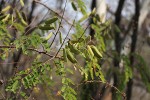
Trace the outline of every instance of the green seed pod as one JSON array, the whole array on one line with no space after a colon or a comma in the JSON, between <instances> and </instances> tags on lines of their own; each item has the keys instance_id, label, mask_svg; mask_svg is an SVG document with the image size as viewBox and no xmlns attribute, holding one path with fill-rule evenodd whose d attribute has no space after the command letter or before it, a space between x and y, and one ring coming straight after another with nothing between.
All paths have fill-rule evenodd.
<instances>
[{"instance_id":1,"label":"green seed pod","mask_svg":"<svg viewBox=\"0 0 150 100\"><path fill-rule=\"evenodd\" d=\"M85 51L85 56L84 57L86 61L91 61L92 59L90 56L89 52L87 51Z\"/></svg>"},{"instance_id":2,"label":"green seed pod","mask_svg":"<svg viewBox=\"0 0 150 100\"><path fill-rule=\"evenodd\" d=\"M8 6L1 10L3 11L0 12L4 13L8 11L11 7L10 5Z\"/></svg>"},{"instance_id":3,"label":"green seed pod","mask_svg":"<svg viewBox=\"0 0 150 100\"><path fill-rule=\"evenodd\" d=\"M24 4L23 0L20 0L20 3L23 8Z\"/></svg>"},{"instance_id":4,"label":"green seed pod","mask_svg":"<svg viewBox=\"0 0 150 100\"><path fill-rule=\"evenodd\" d=\"M90 46L88 45L87 44L87 49L89 53L93 58L94 54Z\"/></svg>"},{"instance_id":5,"label":"green seed pod","mask_svg":"<svg viewBox=\"0 0 150 100\"><path fill-rule=\"evenodd\" d=\"M39 26L39 29L44 30L51 30L55 28L47 25L44 26Z\"/></svg>"},{"instance_id":6,"label":"green seed pod","mask_svg":"<svg viewBox=\"0 0 150 100\"><path fill-rule=\"evenodd\" d=\"M80 52L74 45L69 42L68 41L68 46L71 52L75 54L79 54Z\"/></svg>"},{"instance_id":7,"label":"green seed pod","mask_svg":"<svg viewBox=\"0 0 150 100\"><path fill-rule=\"evenodd\" d=\"M102 55L97 48L93 45L92 44L91 48L94 54L97 58L101 58L102 56Z\"/></svg>"},{"instance_id":8,"label":"green seed pod","mask_svg":"<svg viewBox=\"0 0 150 100\"><path fill-rule=\"evenodd\" d=\"M25 21L21 15L18 10L16 10L16 14L19 19L23 25L27 26L28 25Z\"/></svg>"},{"instance_id":9,"label":"green seed pod","mask_svg":"<svg viewBox=\"0 0 150 100\"><path fill-rule=\"evenodd\" d=\"M27 26L28 25L22 17L21 20L21 21L23 25Z\"/></svg>"},{"instance_id":10,"label":"green seed pod","mask_svg":"<svg viewBox=\"0 0 150 100\"><path fill-rule=\"evenodd\" d=\"M4 22L8 21L8 20L10 16L10 14L5 15L7 16L1 21Z\"/></svg>"},{"instance_id":11,"label":"green seed pod","mask_svg":"<svg viewBox=\"0 0 150 100\"><path fill-rule=\"evenodd\" d=\"M52 37L53 33L51 32L45 37L40 37L43 39L47 41L48 40Z\"/></svg>"},{"instance_id":12,"label":"green seed pod","mask_svg":"<svg viewBox=\"0 0 150 100\"><path fill-rule=\"evenodd\" d=\"M65 62L67 62L67 55L65 47L63 50L63 57Z\"/></svg>"},{"instance_id":13,"label":"green seed pod","mask_svg":"<svg viewBox=\"0 0 150 100\"><path fill-rule=\"evenodd\" d=\"M74 3L73 1L72 3L71 3L74 10L77 11L77 8L75 4Z\"/></svg>"},{"instance_id":14,"label":"green seed pod","mask_svg":"<svg viewBox=\"0 0 150 100\"><path fill-rule=\"evenodd\" d=\"M62 35L60 31L59 33L59 38L61 45L62 43Z\"/></svg>"},{"instance_id":15,"label":"green seed pod","mask_svg":"<svg viewBox=\"0 0 150 100\"><path fill-rule=\"evenodd\" d=\"M56 16L46 21L45 24L51 24L58 20L58 18Z\"/></svg>"},{"instance_id":16,"label":"green seed pod","mask_svg":"<svg viewBox=\"0 0 150 100\"><path fill-rule=\"evenodd\" d=\"M77 63L77 61L69 50L66 50L67 56L68 59L73 63Z\"/></svg>"}]
</instances>

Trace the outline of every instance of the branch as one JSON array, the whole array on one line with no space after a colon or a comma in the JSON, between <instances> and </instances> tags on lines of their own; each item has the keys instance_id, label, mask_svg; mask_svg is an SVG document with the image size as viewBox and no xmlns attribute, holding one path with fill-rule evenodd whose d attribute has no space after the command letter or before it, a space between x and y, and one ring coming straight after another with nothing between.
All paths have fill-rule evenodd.
<instances>
[{"instance_id":1,"label":"branch","mask_svg":"<svg viewBox=\"0 0 150 100\"><path fill-rule=\"evenodd\" d=\"M57 56L65 42L65 41L67 38L73 26L71 26L67 34L60 47L55 56ZM75 18L73 22L74 24L75 20Z\"/></svg>"},{"instance_id":2,"label":"branch","mask_svg":"<svg viewBox=\"0 0 150 100\"><path fill-rule=\"evenodd\" d=\"M57 12L53 10L46 5L36 0L34 0L35 2L42 5L55 14L61 18L62 18L62 16ZM63 17L63 18L69 25L72 25L75 26L69 22L68 21L68 20Z\"/></svg>"},{"instance_id":3,"label":"branch","mask_svg":"<svg viewBox=\"0 0 150 100\"><path fill-rule=\"evenodd\" d=\"M40 54L43 54L48 56L52 58L53 57L54 57L53 55L51 55L44 51L40 51L36 49L32 48L28 48L27 50L34 51ZM12 48L16 49L16 47L14 46L10 46L0 45L0 48L3 48L14 49ZM61 57L55 56L56 57L55 58L63 59Z\"/></svg>"},{"instance_id":4,"label":"branch","mask_svg":"<svg viewBox=\"0 0 150 100\"><path fill-rule=\"evenodd\" d=\"M68 0L66 0L65 5L63 12L63 15L61 16L61 20L58 28L53 39L51 45L50 43L50 48L54 42L54 40L55 40L58 33L61 27L63 17L65 12L67 1Z\"/></svg>"}]
</instances>

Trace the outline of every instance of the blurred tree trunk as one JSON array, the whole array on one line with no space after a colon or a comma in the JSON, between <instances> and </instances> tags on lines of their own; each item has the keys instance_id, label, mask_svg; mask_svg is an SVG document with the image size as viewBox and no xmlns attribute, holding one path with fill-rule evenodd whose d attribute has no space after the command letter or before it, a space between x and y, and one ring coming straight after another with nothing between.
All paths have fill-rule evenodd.
<instances>
[{"instance_id":1,"label":"blurred tree trunk","mask_svg":"<svg viewBox=\"0 0 150 100\"><path fill-rule=\"evenodd\" d=\"M133 53L135 52L137 39L138 29L138 24L140 12L140 1L139 0L135 0L135 12L133 26L133 33L131 37L132 39L131 48L130 63L132 67L134 63L134 58ZM131 100L132 92L133 79L130 79L128 83L127 84L127 91L126 89L127 100ZM133 68L132 69L133 71Z\"/></svg>"},{"instance_id":2,"label":"blurred tree trunk","mask_svg":"<svg viewBox=\"0 0 150 100\"><path fill-rule=\"evenodd\" d=\"M117 53L117 57L114 57L114 67L118 67L119 68L120 59L121 45L122 41L120 35L122 33L116 32L115 33L115 48ZM115 15L115 24L120 28L121 17L121 13L124 5L125 0L119 0L119 2ZM117 75L117 73L114 73L113 77L114 75L114 84L112 84L116 87L118 87L119 83L118 85L119 81ZM113 95L112 99L114 100L117 100L116 93L116 92L113 88L112 91L112 97Z\"/></svg>"},{"instance_id":3,"label":"blurred tree trunk","mask_svg":"<svg viewBox=\"0 0 150 100\"><path fill-rule=\"evenodd\" d=\"M96 9L96 0L93 0L92 3L91 8L91 12L95 7ZM90 29L90 34L92 39L94 39L94 35L95 33L93 29L91 27ZM90 22L90 24L93 24L93 19L91 17Z\"/></svg>"}]
</instances>

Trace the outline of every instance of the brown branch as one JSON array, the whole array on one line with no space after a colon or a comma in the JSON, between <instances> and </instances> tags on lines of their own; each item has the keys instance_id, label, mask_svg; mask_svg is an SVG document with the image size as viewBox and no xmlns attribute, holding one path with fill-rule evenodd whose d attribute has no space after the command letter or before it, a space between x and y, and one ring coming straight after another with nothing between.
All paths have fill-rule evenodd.
<instances>
[{"instance_id":1,"label":"brown branch","mask_svg":"<svg viewBox=\"0 0 150 100\"><path fill-rule=\"evenodd\" d=\"M40 54L43 54L48 56L52 58L53 57L55 56L51 55L44 51L40 51L36 49L32 48L28 48L27 50L34 51ZM14 49L12 48L16 49L16 47L14 46L10 46L0 45L0 48L3 48ZM61 59L63 58L57 56L54 58L58 58Z\"/></svg>"},{"instance_id":2,"label":"brown branch","mask_svg":"<svg viewBox=\"0 0 150 100\"><path fill-rule=\"evenodd\" d=\"M61 18L62 18L62 15L61 15L57 12L50 8L46 5L36 0L34 0L35 2L42 5L55 14ZM69 22L68 21L68 20L63 17L63 21L64 20L70 25L72 25L75 26Z\"/></svg>"}]
</instances>

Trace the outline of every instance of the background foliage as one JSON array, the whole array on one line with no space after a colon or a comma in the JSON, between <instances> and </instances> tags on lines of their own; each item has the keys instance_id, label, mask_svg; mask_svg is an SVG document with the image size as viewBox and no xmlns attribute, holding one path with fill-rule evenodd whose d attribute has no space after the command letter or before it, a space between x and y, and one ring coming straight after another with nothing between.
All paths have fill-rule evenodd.
<instances>
[{"instance_id":1,"label":"background foliage","mask_svg":"<svg viewBox=\"0 0 150 100\"><path fill-rule=\"evenodd\" d=\"M142 56L135 50L136 48L134 39L136 39L138 30L138 25L134 22L139 20L134 16L133 29L131 48L130 52L127 54L122 53L125 47L122 40L125 40L120 36L116 36L124 31L117 20L114 21L109 19L103 24L97 15L95 9L91 9L91 12L87 11L86 5L83 0L71 0L59 1L58 3L63 3L63 6L58 6L60 12L49 7L44 3L37 0L29 1L19 0L5 1L1 0L0 11L0 62L1 66L0 75L0 85L1 89L0 94L2 99L7 100L33 99L36 98L47 100L56 99L75 100L79 99L84 100L99 99L103 98L107 94L112 93L111 98L115 100L131 99L129 88L133 88L131 83L136 76L140 77L147 90L150 91L150 83L149 68ZM66 17L67 5L71 5L71 7L74 11L75 17L70 22ZM46 15L42 17L34 14L35 10L39 5L47 9ZM135 1L135 16L139 14L138 1ZM89 34L90 29L94 31L94 38ZM31 1L31 9L27 8L27 6ZM82 18L78 18L78 14L82 14ZM135 76L135 71L140 72ZM121 43L118 47L117 43ZM45 9L41 14L45 12ZM93 23L90 23L91 19Z\"/></svg>"}]
</instances>

